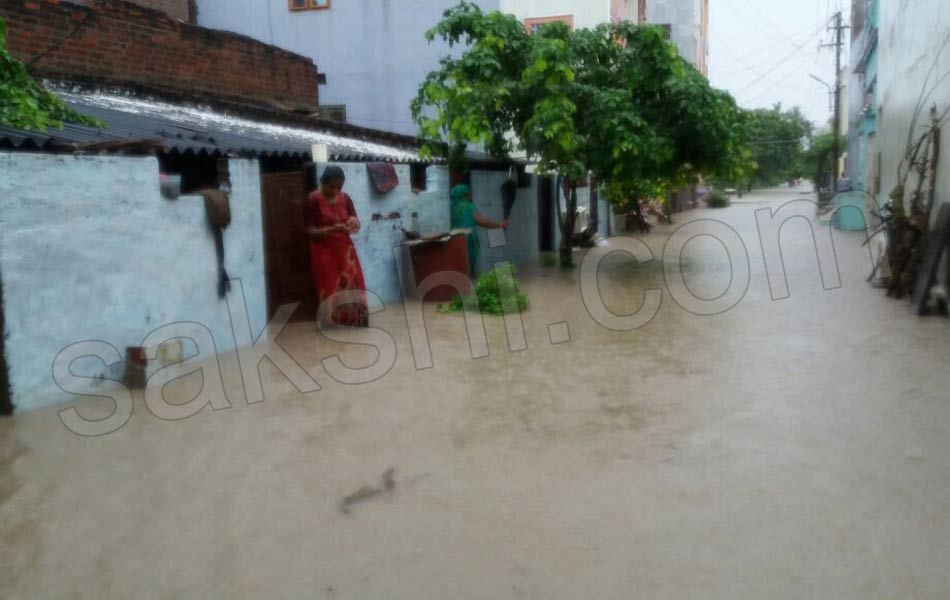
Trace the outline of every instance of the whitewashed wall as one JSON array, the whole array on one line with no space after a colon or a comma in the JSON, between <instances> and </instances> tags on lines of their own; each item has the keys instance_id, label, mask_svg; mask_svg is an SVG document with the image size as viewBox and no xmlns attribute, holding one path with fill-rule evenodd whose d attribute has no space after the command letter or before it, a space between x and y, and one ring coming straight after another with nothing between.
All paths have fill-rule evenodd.
<instances>
[{"instance_id":1,"label":"whitewashed wall","mask_svg":"<svg viewBox=\"0 0 950 600\"><path fill-rule=\"evenodd\" d=\"M881 187L878 201L883 204L898 182L897 167L903 159L915 107L924 92L923 110L913 137L917 137L930 122L930 109L934 104L940 113L950 109L950 78L946 77L950 71L950 44L944 45L950 34L950 3L946 0L907 0L899 3L885 0L880 3L880 25L878 53L878 130L874 146L881 152ZM943 134L944 143L939 167L937 201L941 203L950 202L950 155ZM940 269L942 282L946 269Z\"/></svg>"},{"instance_id":2,"label":"whitewashed wall","mask_svg":"<svg viewBox=\"0 0 950 600\"><path fill-rule=\"evenodd\" d=\"M233 350L234 342L226 302L218 298L216 257L201 197L185 196L176 201L163 200L159 192L159 170L156 158L90 157L0 152L0 275L3 279L8 340L6 348L16 410L28 410L69 400L50 377L54 358L67 345L86 340L102 340L124 353L126 346L138 346L151 331L173 322L194 321L208 326L220 351ZM226 262L230 276L243 282L252 328L256 336L266 324L266 290L264 274L259 169L257 161L231 160L230 165L233 222L225 232Z\"/></svg>"}]
</instances>

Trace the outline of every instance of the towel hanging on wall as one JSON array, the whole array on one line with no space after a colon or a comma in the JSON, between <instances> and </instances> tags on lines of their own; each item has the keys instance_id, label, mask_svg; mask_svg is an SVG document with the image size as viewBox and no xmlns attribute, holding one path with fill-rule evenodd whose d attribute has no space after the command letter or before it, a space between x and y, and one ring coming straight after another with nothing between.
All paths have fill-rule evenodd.
<instances>
[{"instance_id":1,"label":"towel hanging on wall","mask_svg":"<svg viewBox=\"0 0 950 600\"><path fill-rule=\"evenodd\" d=\"M224 298L231 289L230 278L224 266L224 253L223 230L227 228L231 221L231 214L229 198L228 194L218 189L207 189L200 192L204 198L207 218L214 238L218 269L218 290L219 298Z\"/></svg>"},{"instance_id":2,"label":"towel hanging on wall","mask_svg":"<svg viewBox=\"0 0 950 600\"><path fill-rule=\"evenodd\" d=\"M374 187L379 194L387 194L393 190L398 186L399 182L398 176L394 165L390 163L379 162L367 163L367 168Z\"/></svg>"}]
</instances>

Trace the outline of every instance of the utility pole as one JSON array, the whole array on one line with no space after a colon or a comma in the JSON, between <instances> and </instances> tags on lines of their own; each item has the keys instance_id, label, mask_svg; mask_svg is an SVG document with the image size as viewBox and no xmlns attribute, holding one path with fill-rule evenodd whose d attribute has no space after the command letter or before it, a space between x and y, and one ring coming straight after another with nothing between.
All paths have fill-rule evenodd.
<instances>
[{"instance_id":1,"label":"utility pole","mask_svg":"<svg viewBox=\"0 0 950 600\"><path fill-rule=\"evenodd\" d=\"M841 74L841 63L844 44L843 31L849 27L844 25L842 12L838 10L833 19L835 24L829 28L835 32L835 41L831 44L824 45L821 47L833 47L836 51L836 64L834 98L833 137L833 182L832 193L837 193L839 177L839 162L841 151L841 109L843 85Z\"/></svg>"}]
</instances>

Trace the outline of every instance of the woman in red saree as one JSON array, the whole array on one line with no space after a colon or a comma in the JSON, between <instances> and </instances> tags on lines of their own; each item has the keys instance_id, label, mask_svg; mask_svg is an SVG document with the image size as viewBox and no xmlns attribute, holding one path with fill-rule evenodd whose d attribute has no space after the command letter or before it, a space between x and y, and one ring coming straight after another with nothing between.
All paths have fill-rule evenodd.
<instances>
[{"instance_id":1,"label":"woman in red saree","mask_svg":"<svg viewBox=\"0 0 950 600\"><path fill-rule=\"evenodd\" d=\"M338 167L331 166L326 168L320 179L319 189L311 193L307 200L307 234L310 240L311 271L319 309L318 318L323 317L322 325L365 327L369 326L369 317L364 276L351 235L359 232L361 225L350 197L342 191L346 174Z\"/></svg>"}]
</instances>

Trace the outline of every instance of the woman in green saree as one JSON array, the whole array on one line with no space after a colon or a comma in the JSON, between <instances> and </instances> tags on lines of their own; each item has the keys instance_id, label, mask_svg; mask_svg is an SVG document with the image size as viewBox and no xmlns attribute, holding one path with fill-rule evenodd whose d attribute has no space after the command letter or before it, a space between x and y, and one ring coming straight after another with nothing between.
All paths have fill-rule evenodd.
<instances>
[{"instance_id":1,"label":"woman in green saree","mask_svg":"<svg viewBox=\"0 0 950 600\"><path fill-rule=\"evenodd\" d=\"M472 229L467 239L469 264L469 275L473 279L477 276L480 259L481 247L477 229L481 227L487 229L507 229L507 220L497 221L488 218L478 212L472 200L469 185L457 185L450 191L451 203L451 229Z\"/></svg>"}]
</instances>

